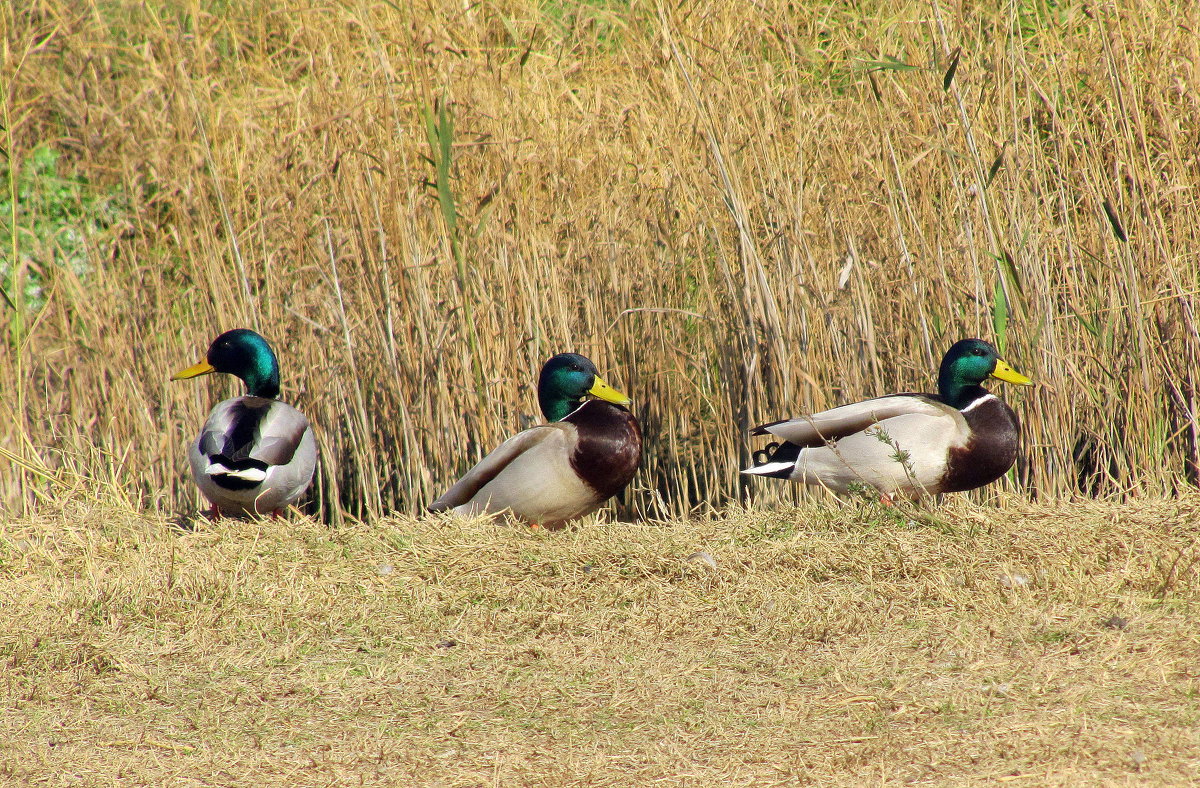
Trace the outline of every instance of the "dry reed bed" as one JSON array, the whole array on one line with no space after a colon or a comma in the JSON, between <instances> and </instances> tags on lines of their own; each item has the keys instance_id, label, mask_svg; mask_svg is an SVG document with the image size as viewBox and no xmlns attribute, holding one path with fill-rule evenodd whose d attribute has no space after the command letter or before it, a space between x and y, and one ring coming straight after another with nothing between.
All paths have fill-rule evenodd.
<instances>
[{"instance_id":1,"label":"dry reed bed","mask_svg":"<svg viewBox=\"0 0 1200 788\"><path fill-rule=\"evenodd\" d=\"M1193 498L1170 504L1034 506L1009 498L996 508L957 503L939 512L930 528L875 508L803 508L661 524L597 524L553 535L495 522L400 518L333 529L310 520L204 524L189 533L160 518L71 501L56 511L0 525L0 591L6 623L0 638L4 714L0 714L0 781L52 785L458 785L967 784L1017 779L1039 785L1182 784L1200 769L1199 641L1194 624L1200 513Z\"/></svg>"},{"instance_id":2,"label":"dry reed bed","mask_svg":"<svg viewBox=\"0 0 1200 788\"><path fill-rule=\"evenodd\" d=\"M942 350L964 334L997 339L1013 362L1042 384L1028 395L1009 392L1029 426L1018 486L1041 495L1167 493L1195 477L1196 262L1197 10L1118 2L1095 5L1010 4L1000 12L907 2L884 3L872 19L844 4L700 2L665 10L652 3L315 3L161 4L34 1L1 8L4 150L18 164L39 144L52 143L98 189L118 189L130 203L124 220L95 242L92 274L79 278L35 254L26 270L46 278L51 304L33 319L12 317L0 360L0 447L21 460L0 481L5 507L26 507L83 477L150 507L189 505L182 447L209 405L234 386L168 384L169 372L193 361L216 332L240 324L262 329L282 350L285 394L318 423L324 452L318 493L327 518L417 510L502 436L538 417L530 385L543 358L567 348L591 354L613 382L634 395L649 438L644 470L625 500L626 514L676 514L745 497L746 424L878 393L928 387ZM792 495L760 484L765 502Z\"/></svg>"}]
</instances>

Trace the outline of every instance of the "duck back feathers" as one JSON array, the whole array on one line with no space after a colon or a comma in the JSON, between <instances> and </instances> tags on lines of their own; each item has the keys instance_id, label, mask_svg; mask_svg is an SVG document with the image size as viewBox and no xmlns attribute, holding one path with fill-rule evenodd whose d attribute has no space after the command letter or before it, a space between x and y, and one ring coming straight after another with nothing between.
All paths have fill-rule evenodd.
<instances>
[{"instance_id":1,"label":"duck back feathers","mask_svg":"<svg viewBox=\"0 0 1200 788\"><path fill-rule=\"evenodd\" d=\"M195 480L206 498L222 512L232 514L266 513L281 509L296 501L308 487L315 469L317 454L316 442L307 418L293 407L277 400L248 395L220 402L212 411L189 450L189 460Z\"/></svg>"}]
</instances>

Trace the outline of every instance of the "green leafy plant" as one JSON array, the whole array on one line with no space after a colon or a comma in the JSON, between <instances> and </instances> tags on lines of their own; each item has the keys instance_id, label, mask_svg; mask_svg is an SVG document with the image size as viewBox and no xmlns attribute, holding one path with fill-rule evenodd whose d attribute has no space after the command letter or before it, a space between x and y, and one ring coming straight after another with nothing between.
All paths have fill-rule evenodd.
<instances>
[{"instance_id":1,"label":"green leafy plant","mask_svg":"<svg viewBox=\"0 0 1200 788\"><path fill-rule=\"evenodd\" d=\"M68 270L77 277L86 277L91 269L89 246L110 229L126 209L126 204L119 192L97 193L81 175L64 174L59 152L49 145L39 145L22 159L11 159L3 164L4 189L0 193L0 229L6 242L0 245L0 296L15 313L41 309L47 299L46 286L57 269Z\"/></svg>"}]
</instances>

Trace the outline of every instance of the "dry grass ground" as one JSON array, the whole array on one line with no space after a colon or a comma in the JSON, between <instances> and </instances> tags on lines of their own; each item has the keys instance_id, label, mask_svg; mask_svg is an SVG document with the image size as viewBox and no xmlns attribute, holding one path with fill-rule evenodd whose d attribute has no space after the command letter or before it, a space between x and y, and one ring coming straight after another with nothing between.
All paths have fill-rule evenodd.
<instances>
[{"instance_id":1,"label":"dry grass ground","mask_svg":"<svg viewBox=\"0 0 1200 788\"><path fill-rule=\"evenodd\" d=\"M1200 772L1200 636L1195 625L1200 499L1112 506L1091 502L1034 507L1011 498L987 509L959 499L937 512L900 516L873 506L738 512L716 519L637 524L592 524L558 535L478 521L398 518L332 529L309 520L201 523L187 531L160 517L81 503L0 525L0 707L0 783L48 785L793 785L951 784L1082 785L1187 784Z\"/></svg>"}]
</instances>

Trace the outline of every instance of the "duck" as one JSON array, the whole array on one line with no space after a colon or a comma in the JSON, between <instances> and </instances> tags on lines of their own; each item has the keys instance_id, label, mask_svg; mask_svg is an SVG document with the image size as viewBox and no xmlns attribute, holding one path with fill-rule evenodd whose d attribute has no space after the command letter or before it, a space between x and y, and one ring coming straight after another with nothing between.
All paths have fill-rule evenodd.
<instances>
[{"instance_id":1,"label":"duck","mask_svg":"<svg viewBox=\"0 0 1200 788\"><path fill-rule=\"evenodd\" d=\"M211 342L204 360L173 375L172 380L190 379L213 373L228 373L242 380L248 389L245 395L222 401L213 408L187 453L193 479L212 507L210 515L213 519L223 516L243 517L270 514L276 518L302 495L311 483L317 460L317 446L311 424L299 410L279 400L280 388L279 361L267 340L255 331L239 328L224 332Z\"/></svg>"},{"instance_id":2,"label":"duck","mask_svg":"<svg viewBox=\"0 0 1200 788\"><path fill-rule=\"evenodd\" d=\"M954 343L942 358L938 376L938 393L906 393L889 395L837 407L814 414L760 425L752 430L752 435L771 435L781 439L754 454L755 465L742 472L749 475L781 478L843 494L854 488L873 488L886 505L894 496L915 500L924 495L966 491L982 487L1003 476L1014 463L1018 452L1019 420L1011 407L981 385L989 377L1017 385L1033 385L1033 381L1004 361L991 343L973 337Z\"/></svg>"},{"instance_id":3,"label":"duck","mask_svg":"<svg viewBox=\"0 0 1200 788\"><path fill-rule=\"evenodd\" d=\"M622 491L632 479L642 456L642 436L638 421L628 408L632 400L606 383L591 360L576 353L560 353L546 361L540 371L537 389L539 406L548 423L528 429L508 438L427 507L432 512L452 511L461 515L506 513L530 525L555 530L598 509L607 500Z\"/></svg>"}]
</instances>

